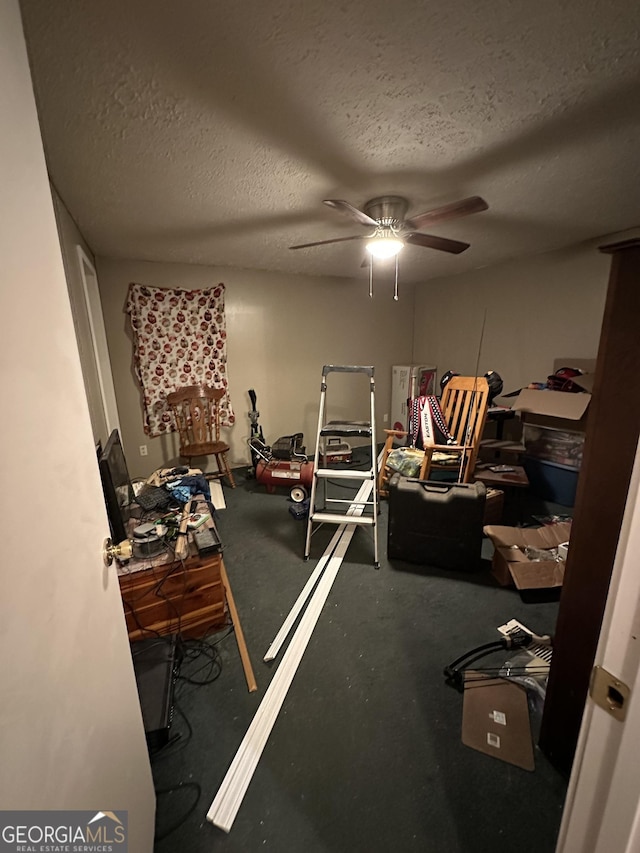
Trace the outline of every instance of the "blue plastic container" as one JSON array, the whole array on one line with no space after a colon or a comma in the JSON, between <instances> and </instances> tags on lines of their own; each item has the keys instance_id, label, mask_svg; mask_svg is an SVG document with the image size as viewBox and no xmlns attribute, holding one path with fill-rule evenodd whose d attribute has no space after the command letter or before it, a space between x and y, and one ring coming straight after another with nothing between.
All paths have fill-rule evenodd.
<instances>
[{"instance_id":1,"label":"blue plastic container","mask_svg":"<svg viewBox=\"0 0 640 853\"><path fill-rule=\"evenodd\" d=\"M576 491L579 473L579 469L529 456L525 456L523 460L523 466L529 479L531 493L544 500L552 502L571 508L575 506Z\"/></svg>"}]
</instances>

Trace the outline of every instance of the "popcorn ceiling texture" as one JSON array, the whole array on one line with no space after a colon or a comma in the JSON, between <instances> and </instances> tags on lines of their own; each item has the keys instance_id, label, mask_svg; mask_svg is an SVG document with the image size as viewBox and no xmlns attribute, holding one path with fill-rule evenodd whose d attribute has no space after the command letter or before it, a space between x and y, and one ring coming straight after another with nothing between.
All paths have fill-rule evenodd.
<instances>
[{"instance_id":1,"label":"popcorn ceiling texture","mask_svg":"<svg viewBox=\"0 0 640 853\"><path fill-rule=\"evenodd\" d=\"M360 208L371 196L387 193L406 195L411 215L469 195L483 195L490 211L431 228L431 232L472 243L471 249L457 257L411 245L401 255L403 278L417 281L454 274L519 255L544 251L640 225L635 187L639 176L640 84L639 7L633 0L527 1L454 0L445 4L420 0L302 3L286 0L224 4L199 0L185 4L159 0L97 4L68 0L63 11L45 0L22 0L25 29L51 178L93 250L102 256L223 265L322 275L361 276L362 247L355 242L290 252L289 245L368 232L320 203L324 197L345 198Z\"/></svg>"}]
</instances>

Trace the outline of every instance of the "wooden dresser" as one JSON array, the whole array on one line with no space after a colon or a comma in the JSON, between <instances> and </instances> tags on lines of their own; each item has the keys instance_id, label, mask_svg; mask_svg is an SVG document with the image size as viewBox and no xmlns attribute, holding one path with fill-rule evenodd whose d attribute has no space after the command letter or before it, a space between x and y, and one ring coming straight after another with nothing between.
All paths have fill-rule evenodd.
<instances>
[{"instance_id":1,"label":"wooden dresser","mask_svg":"<svg viewBox=\"0 0 640 853\"><path fill-rule=\"evenodd\" d=\"M218 630L228 624L225 594L221 576L222 557L218 554L202 557L191 555L183 562L170 562L129 573L123 572L118 576L130 642L154 636L178 633L185 638L197 638Z\"/></svg>"}]
</instances>

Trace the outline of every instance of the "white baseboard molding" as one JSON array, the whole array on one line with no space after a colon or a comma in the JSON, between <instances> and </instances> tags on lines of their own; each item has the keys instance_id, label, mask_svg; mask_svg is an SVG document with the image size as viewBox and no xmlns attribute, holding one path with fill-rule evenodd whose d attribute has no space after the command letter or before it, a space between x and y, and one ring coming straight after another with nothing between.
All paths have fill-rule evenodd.
<instances>
[{"instance_id":1,"label":"white baseboard molding","mask_svg":"<svg viewBox=\"0 0 640 853\"><path fill-rule=\"evenodd\" d=\"M346 523L333 552L325 566L322 575L278 668L213 801L207 814L207 820L226 832L230 831L252 777L316 624L336 578L356 527ZM366 498L376 484L370 480L361 490L367 489ZM359 493L353 501L367 499Z\"/></svg>"},{"instance_id":2,"label":"white baseboard molding","mask_svg":"<svg viewBox=\"0 0 640 853\"><path fill-rule=\"evenodd\" d=\"M319 561L293 606L280 629L263 658L265 662L269 662L275 658L319 579L347 527L346 523L339 526L331 540L324 554ZM362 514L365 504L356 502L366 500L371 490L371 483L364 483L354 497L353 502L346 515L358 516Z\"/></svg>"}]
</instances>

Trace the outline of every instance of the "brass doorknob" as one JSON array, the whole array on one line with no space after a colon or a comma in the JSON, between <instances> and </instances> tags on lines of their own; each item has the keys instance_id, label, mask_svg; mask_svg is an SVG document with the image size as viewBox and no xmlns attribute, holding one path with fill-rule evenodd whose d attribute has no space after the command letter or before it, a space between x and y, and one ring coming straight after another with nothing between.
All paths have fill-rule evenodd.
<instances>
[{"instance_id":1,"label":"brass doorknob","mask_svg":"<svg viewBox=\"0 0 640 853\"><path fill-rule=\"evenodd\" d=\"M107 567L112 564L114 559L121 561L129 560L132 556L132 544L130 540L125 540L115 545L110 538L106 538L103 544L103 558L104 562Z\"/></svg>"}]
</instances>

